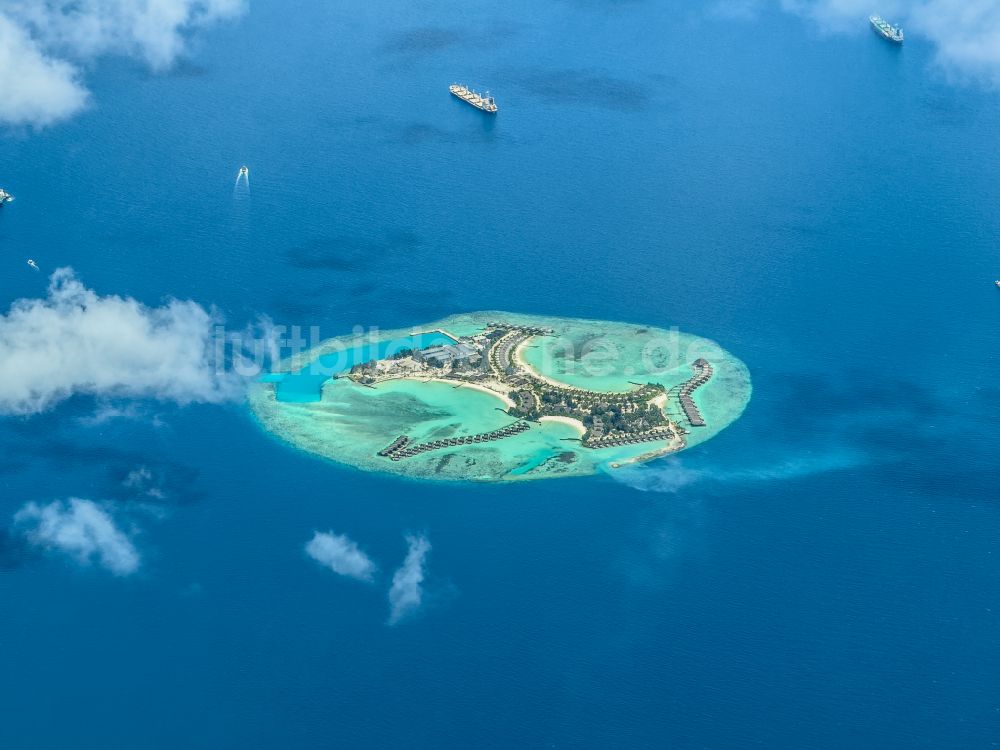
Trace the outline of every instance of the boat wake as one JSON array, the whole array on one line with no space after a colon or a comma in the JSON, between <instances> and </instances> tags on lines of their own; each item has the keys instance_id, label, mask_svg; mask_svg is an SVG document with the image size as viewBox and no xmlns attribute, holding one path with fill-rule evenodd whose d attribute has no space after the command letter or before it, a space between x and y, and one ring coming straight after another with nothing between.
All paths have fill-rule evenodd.
<instances>
[{"instance_id":1,"label":"boat wake","mask_svg":"<svg viewBox=\"0 0 1000 750\"><path fill-rule=\"evenodd\" d=\"M248 167L242 166L238 172L234 186L234 194L242 189L245 191L249 191L249 172Z\"/></svg>"}]
</instances>

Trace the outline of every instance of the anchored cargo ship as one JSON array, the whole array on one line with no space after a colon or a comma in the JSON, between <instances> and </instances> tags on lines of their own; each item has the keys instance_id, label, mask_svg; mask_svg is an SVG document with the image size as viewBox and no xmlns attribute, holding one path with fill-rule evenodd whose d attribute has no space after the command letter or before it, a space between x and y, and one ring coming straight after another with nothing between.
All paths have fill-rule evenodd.
<instances>
[{"instance_id":1,"label":"anchored cargo ship","mask_svg":"<svg viewBox=\"0 0 1000 750\"><path fill-rule=\"evenodd\" d=\"M879 35L888 40L897 43L902 43L904 39L903 31L901 27L894 26L878 15L871 15L870 22L873 28Z\"/></svg>"},{"instance_id":2,"label":"anchored cargo ship","mask_svg":"<svg viewBox=\"0 0 1000 750\"><path fill-rule=\"evenodd\" d=\"M456 84L452 84L449 88L450 93L480 110L490 113L496 113L498 110L493 97L487 92L484 94L480 94L463 85Z\"/></svg>"},{"instance_id":3,"label":"anchored cargo ship","mask_svg":"<svg viewBox=\"0 0 1000 750\"><path fill-rule=\"evenodd\" d=\"M7 203L14 200L14 197L6 191L0 187L0 205Z\"/></svg>"}]
</instances>

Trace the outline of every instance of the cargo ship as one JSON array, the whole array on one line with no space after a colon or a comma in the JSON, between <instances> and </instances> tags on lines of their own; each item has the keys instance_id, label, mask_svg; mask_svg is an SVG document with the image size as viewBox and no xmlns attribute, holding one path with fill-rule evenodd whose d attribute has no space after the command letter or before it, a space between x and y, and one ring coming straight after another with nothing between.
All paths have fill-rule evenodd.
<instances>
[{"instance_id":1,"label":"cargo ship","mask_svg":"<svg viewBox=\"0 0 1000 750\"><path fill-rule=\"evenodd\" d=\"M487 92L484 94L480 94L463 85L456 84L452 84L449 88L450 93L458 98L483 111L490 113L496 113L498 110L493 97Z\"/></svg>"},{"instance_id":2,"label":"cargo ship","mask_svg":"<svg viewBox=\"0 0 1000 750\"><path fill-rule=\"evenodd\" d=\"M0 205L13 201L14 197L6 191L0 187Z\"/></svg>"},{"instance_id":3,"label":"cargo ship","mask_svg":"<svg viewBox=\"0 0 1000 750\"><path fill-rule=\"evenodd\" d=\"M878 15L872 15L869 20L873 28L879 35L888 40L900 44L904 41L903 28L894 26Z\"/></svg>"}]
</instances>

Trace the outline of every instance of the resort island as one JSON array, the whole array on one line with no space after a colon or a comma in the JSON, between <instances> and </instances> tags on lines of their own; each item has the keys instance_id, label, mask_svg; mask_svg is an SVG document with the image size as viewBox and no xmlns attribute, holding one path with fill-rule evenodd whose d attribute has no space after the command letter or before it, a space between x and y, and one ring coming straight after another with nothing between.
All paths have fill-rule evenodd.
<instances>
[{"instance_id":1,"label":"resort island","mask_svg":"<svg viewBox=\"0 0 1000 750\"><path fill-rule=\"evenodd\" d=\"M533 317L492 311L456 316L410 331L375 332L331 340L285 362L251 388L250 405L263 427L302 449L352 466L428 479L502 481L591 474L675 453L711 437L739 416L750 397L750 380L745 366L712 341L671 330L604 321Z\"/></svg>"}]
</instances>

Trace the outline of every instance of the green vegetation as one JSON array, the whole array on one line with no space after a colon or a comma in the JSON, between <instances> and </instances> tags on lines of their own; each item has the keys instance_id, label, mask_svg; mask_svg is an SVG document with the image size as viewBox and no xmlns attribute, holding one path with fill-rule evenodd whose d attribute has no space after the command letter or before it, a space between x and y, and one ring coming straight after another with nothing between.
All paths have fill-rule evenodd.
<instances>
[{"instance_id":1,"label":"green vegetation","mask_svg":"<svg viewBox=\"0 0 1000 750\"><path fill-rule=\"evenodd\" d=\"M667 428L671 422L657 405L651 401L666 391L662 386L651 383L634 391L617 394L587 391L582 389L558 387L535 379L513 391L509 394L516 404L507 411L513 416L536 421L543 416L557 416L578 419L587 430L583 442L587 444L594 440L615 434L626 436L642 434L658 428Z\"/></svg>"},{"instance_id":2,"label":"green vegetation","mask_svg":"<svg viewBox=\"0 0 1000 750\"><path fill-rule=\"evenodd\" d=\"M532 337L548 335L551 331L540 328L499 323L491 323L476 336L461 338L451 358L425 357L408 349L397 352L378 363L371 362L351 368L351 378L365 386L395 377L435 377L458 382L479 383L500 393L506 393L513 402L507 411L513 417L534 422L546 416L576 419L584 428L582 443L587 448L655 440L679 438L685 433L680 426L672 423L657 404L668 391L662 384L649 382L624 392L591 391L584 388L556 383L542 376L523 363L518 352ZM399 362L413 357L413 362Z\"/></svg>"},{"instance_id":3,"label":"green vegetation","mask_svg":"<svg viewBox=\"0 0 1000 750\"><path fill-rule=\"evenodd\" d=\"M739 416L751 396L750 378L743 363L710 342L683 333L634 324L489 312L464 315L393 331L379 331L384 358L355 369L354 373L340 372L317 393L315 402L299 400L295 379L306 363L335 350L357 351L372 345L370 336L356 334L321 343L315 349L284 362L276 370L288 373L289 384L270 379L252 385L248 401L262 426L303 450L362 469L428 479L501 482L591 474L676 452L709 439ZM452 358L430 355L444 364L440 369L425 363L424 351L405 353L399 347L412 347L414 331L441 330L456 339ZM382 453L403 435L413 447L427 444L442 446L395 462ZM692 395L693 378L708 372L687 360L688 352L709 352L714 375ZM694 426L679 400L684 385L703 413L705 426ZM518 422L529 428L501 439L474 440ZM570 419L575 425L552 423L548 419ZM506 405L488 394L507 399Z\"/></svg>"}]
</instances>

